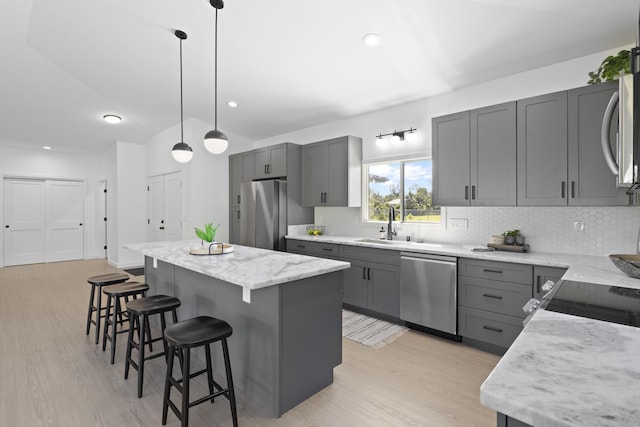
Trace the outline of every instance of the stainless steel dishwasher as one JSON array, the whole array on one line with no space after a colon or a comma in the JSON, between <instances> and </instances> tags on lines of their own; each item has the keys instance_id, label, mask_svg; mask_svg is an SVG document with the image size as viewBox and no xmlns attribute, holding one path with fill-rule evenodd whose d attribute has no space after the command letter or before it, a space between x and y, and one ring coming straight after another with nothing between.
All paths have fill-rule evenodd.
<instances>
[{"instance_id":1,"label":"stainless steel dishwasher","mask_svg":"<svg viewBox=\"0 0 640 427\"><path fill-rule=\"evenodd\" d=\"M406 252L401 252L401 319L412 324L457 336L457 261L455 257Z\"/></svg>"}]
</instances>

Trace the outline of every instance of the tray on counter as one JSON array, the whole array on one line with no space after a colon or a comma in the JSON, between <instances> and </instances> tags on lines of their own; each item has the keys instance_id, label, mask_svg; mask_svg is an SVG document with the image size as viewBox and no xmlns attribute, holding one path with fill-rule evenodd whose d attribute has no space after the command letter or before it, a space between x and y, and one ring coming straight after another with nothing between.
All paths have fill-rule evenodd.
<instances>
[{"instance_id":1,"label":"tray on counter","mask_svg":"<svg viewBox=\"0 0 640 427\"><path fill-rule=\"evenodd\" d=\"M230 244L219 243L215 243L210 245L211 246L194 247L189 250L190 255L199 255L203 256L224 254L234 252L234 247Z\"/></svg>"},{"instance_id":2,"label":"tray on counter","mask_svg":"<svg viewBox=\"0 0 640 427\"><path fill-rule=\"evenodd\" d=\"M514 252L524 253L528 251L529 247L529 245L528 244L522 245L512 245L498 244L494 244L489 243L487 246L496 250Z\"/></svg>"}]
</instances>

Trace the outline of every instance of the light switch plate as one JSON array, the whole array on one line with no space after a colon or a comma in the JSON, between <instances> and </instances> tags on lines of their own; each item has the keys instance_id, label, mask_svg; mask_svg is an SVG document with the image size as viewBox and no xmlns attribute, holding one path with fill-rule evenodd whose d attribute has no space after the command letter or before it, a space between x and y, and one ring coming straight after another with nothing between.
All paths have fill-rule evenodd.
<instances>
[{"instance_id":1,"label":"light switch plate","mask_svg":"<svg viewBox=\"0 0 640 427\"><path fill-rule=\"evenodd\" d=\"M468 229L468 219L466 218L449 218L448 221L448 228L451 229Z\"/></svg>"}]
</instances>

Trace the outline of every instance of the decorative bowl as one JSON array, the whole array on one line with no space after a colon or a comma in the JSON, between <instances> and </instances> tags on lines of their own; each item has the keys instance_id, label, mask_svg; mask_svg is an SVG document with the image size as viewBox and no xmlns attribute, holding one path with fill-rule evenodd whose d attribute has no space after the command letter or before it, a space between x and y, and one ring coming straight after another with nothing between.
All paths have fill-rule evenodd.
<instances>
[{"instance_id":1,"label":"decorative bowl","mask_svg":"<svg viewBox=\"0 0 640 427\"><path fill-rule=\"evenodd\" d=\"M640 254L613 254L608 256L616 267L629 276L640 279Z\"/></svg>"},{"instance_id":2,"label":"decorative bowl","mask_svg":"<svg viewBox=\"0 0 640 427\"><path fill-rule=\"evenodd\" d=\"M311 225L306 227L307 234L310 235L320 235L324 234L325 230L325 226L317 225Z\"/></svg>"}]
</instances>

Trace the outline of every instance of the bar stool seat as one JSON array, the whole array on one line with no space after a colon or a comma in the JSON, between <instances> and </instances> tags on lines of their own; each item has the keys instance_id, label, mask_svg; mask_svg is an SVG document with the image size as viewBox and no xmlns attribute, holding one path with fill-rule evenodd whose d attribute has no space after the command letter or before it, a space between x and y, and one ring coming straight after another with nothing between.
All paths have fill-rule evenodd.
<instances>
[{"instance_id":1,"label":"bar stool seat","mask_svg":"<svg viewBox=\"0 0 640 427\"><path fill-rule=\"evenodd\" d=\"M125 273L109 273L104 275L92 276L87 280L91 287L86 325L86 335L89 335L91 323L96 326L95 337L95 344L99 343L101 319L106 315L102 313L107 309L101 306L102 287L123 283L129 280L129 275ZM96 312L95 321L92 317L92 313ZM96 296L96 287L97 289L97 301L93 301Z\"/></svg>"},{"instance_id":2,"label":"bar stool seat","mask_svg":"<svg viewBox=\"0 0 640 427\"><path fill-rule=\"evenodd\" d=\"M130 325L128 335L126 354L124 379L128 379L129 368L132 366L138 371L138 398L142 397L144 370L144 361L163 356L167 357L167 345L163 335L166 327L165 313L171 312L173 324L178 323L176 309L182 304L178 298L166 295L154 295L148 297L132 300L126 304ZM161 330L161 337L152 338L148 321L150 315L160 314ZM152 342L163 341L163 351L145 356L144 346L148 344L152 352ZM136 348L138 352L138 358L137 362L132 359L132 349ZM138 338L138 342L134 342L134 332L137 332Z\"/></svg>"},{"instance_id":3,"label":"bar stool seat","mask_svg":"<svg viewBox=\"0 0 640 427\"><path fill-rule=\"evenodd\" d=\"M214 402L215 397L222 395L229 400L234 427L238 426L236 402L227 342L227 338L232 335L232 328L228 323L222 320L207 316L201 316L183 321L166 328L164 332L165 339L169 348L168 355L163 406L162 424L166 425L169 406L181 422L182 427L188 426L188 408L209 401ZM225 389L213 379L212 361L210 343L221 341L223 352L227 385ZM190 380L204 373L207 374L209 394L190 403L189 389ZM206 368L190 374L190 349L205 345ZM173 362L176 355L182 360L182 379L173 378ZM182 394L181 409L169 399L172 385Z\"/></svg>"},{"instance_id":4,"label":"bar stool seat","mask_svg":"<svg viewBox=\"0 0 640 427\"><path fill-rule=\"evenodd\" d=\"M149 289L149 285L145 283L135 282L127 282L106 287L103 292L107 296L106 313L102 346L102 351L106 351L106 343L108 339L111 343L110 363L114 365L115 355L117 334L128 332L128 329L123 329L123 316L129 324L129 316L124 311L125 317L123 314L121 299L125 299L125 304L129 302L130 298L136 299L139 297L145 297L146 293ZM119 318L120 329L116 328ZM112 330L110 335L109 330L110 325Z\"/></svg>"}]
</instances>

